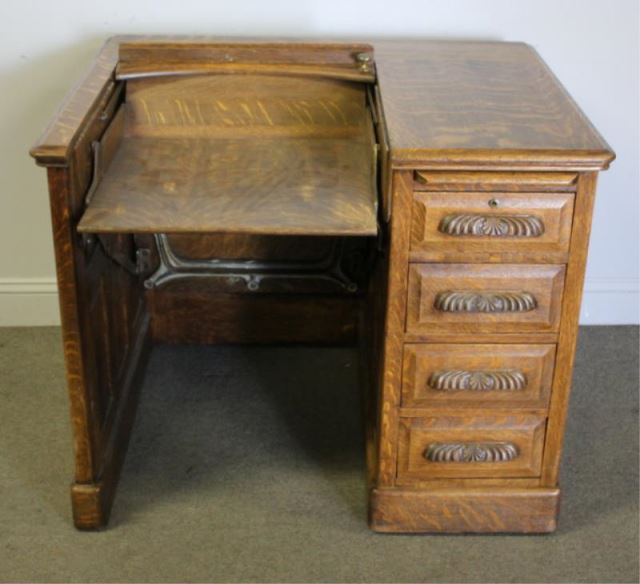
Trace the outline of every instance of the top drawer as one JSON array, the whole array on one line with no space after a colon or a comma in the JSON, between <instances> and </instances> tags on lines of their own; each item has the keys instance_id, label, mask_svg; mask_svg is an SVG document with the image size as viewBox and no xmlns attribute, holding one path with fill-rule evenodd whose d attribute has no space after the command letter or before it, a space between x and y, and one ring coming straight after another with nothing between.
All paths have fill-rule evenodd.
<instances>
[{"instance_id":1,"label":"top drawer","mask_svg":"<svg viewBox=\"0 0 640 584\"><path fill-rule=\"evenodd\" d=\"M459 260L488 262L497 261L562 263L567 261L574 202L574 193L470 192L416 192L414 196L411 243L411 261L454 261Z\"/></svg>"}]
</instances>

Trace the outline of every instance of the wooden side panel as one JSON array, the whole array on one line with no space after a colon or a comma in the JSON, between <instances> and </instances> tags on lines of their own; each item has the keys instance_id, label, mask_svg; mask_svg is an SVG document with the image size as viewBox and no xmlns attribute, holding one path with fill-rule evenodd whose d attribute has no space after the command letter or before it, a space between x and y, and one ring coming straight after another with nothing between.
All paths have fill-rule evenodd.
<instances>
[{"instance_id":1,"label":"wooden side panel","mask_svg":"<svg viewBox=\"0 0 640 584\"><path fill-rule=\"evenodd\" d=\"M139 372L143 369L148 323L138 282L112 263L95 244L92 251L87 252L79 247L75 229L80 198L72 189L71 168L48 168L64 348L74 441L75 469L72 496L75 525L80 528L94 528L102 526L107 520L120 468L122 463L135 410Z\"/></svg>"},{"instance_id":2,"label":"wooden side panel","mask_svg":"<svg viewBox=\"0 0 640 584\"><path fill-rule=\"evenodd\" d=\"M135 412L139 375L144 365L148 323L140 281L108 257L99 241L93 237L82 239L77 235L77 223L83 211L93 172L93 155L91 144L102 137L117 109L120 99L119 89L116 85L108 96L101 94L95 97L100 107L87 106L89 111L79 123L72 140L64 147L65 167L52 166L48 168L49 186L68 386L70 398L75 449L75 473L72 496L76 526L83 528L101 527L107 519ZM113 242L114 246L131 253L131 240L121 235ZM111 137L117 136L120 121L117 117Z\"/></svg>"},{"instance_id":3,"label":"wooden side panel","mask_svg":"<svg viewBox=\"0 0 640 584\"><path fill-rule=\"evenodd\" d=\"M48 168L48 176L54 244L67 382L70 401L75 455L75 481L80 482L88 482L95 476L99 466L97 445L98 441L99 415L91 406L96 400L95 395L87 385L80 304L79 284L76 272L76 263L81 260L80 252L76 248L72 217L70 173L68 169L60 168Z\"/></svg>"},{"instance_id":4,"label":"wooden side panel","mask_svg":"<svg viewBox=\"0 0 640 584\"><path fill-rule=\"evenodd\" d=\"M91 385L97 388L97 402L101 407L102 429L107 421L107 416L114 413L109 411L114 406L123 390L123 379L126 373L130 352L145 318L145 307L143 301L142 283L139 278L133 277L109 258L98 243L87 265L82 284L83 291L81 309L84 315L83 337L88 357L93 364L87 371ZM113 241L109 244L112 249L117 247L125 253L133 247L129 236L112 236ZM128 255L134 256L131 250Z\"/></svg>"},{"instance_id":5,"label":"wooden side panel","mask_svg":"<svg viewBox=\"0 0 640 584\"><path fill-rule=\"evenodd\" d=\"M499 489L449 489L431 490L374 489L371 495L370 510L370 525L373 530L382 532L419 533L548 533L556 529L560 498L559 489Z\"/></svg>"},{"instance_id":6,"label":"wooden side panel","mask_svg":"<svg viewBox=\"0 0 640 584\"><path fill-rule=\"evenodd\" d=\"M574 365L580 309L584 281L596 186L597 173L585 173L579 177L569 259L562 306L562 320L559 333L556 369L554 375L544 456L542 480L545 486L557 486L559 468Z\"/></svg>"},{"instance_id":7,"label":"wooden side panel","mask_svg":"<svg viewBox=\"0 0 640 584\"><path fill-rule=\"evenodd\" d=\"M388 254L379 254L375 261L366 295L363 301L358 338L360 353L360 373L363 402L366 448L367 474L368 485L373 485L377 476L378 460L378 439L381 431L378 425L379 407L382 399L383 367L383 360L385 340L384 329L385 311L388 299ZM383 223L381 237L384 242L387 238L387 225Z\"/></svg>"},{"instance_id":8,"label":"wooden side panel","mask_svg":"<svg viewBox=\"0 0 640 584\"><path fill-rule=\"evenodd\" d=\"M147 333L149 322L148 316L145 312L137 329L138 333L134 345L128 350L124 374L120 382L118 397L106 420L104 433L106 437L101 455L102 467L99 477L87 483L73 483L71 487L71 495L74 524L79 529L91 530L103 527L107 524L135 418L140 388L145 367L151 347L150 337Z\"/></svg>"},{"instance_id":9,"label":"wooden side panel","mask_svg":"<svg viewBox=\"0 0 640 584\"><path fill-rule=\"evenodd\" d=\"M390 233L386 303L384 310L384 340L382 352L382 373L380 399L378 405L377 469L376 482L378 486L392 486L396 473L398 414L401 393L403 337L407 302L407 284L413 172L394 172L392 179L392 213L390 225Z\"/></svg>"}]
</instances>

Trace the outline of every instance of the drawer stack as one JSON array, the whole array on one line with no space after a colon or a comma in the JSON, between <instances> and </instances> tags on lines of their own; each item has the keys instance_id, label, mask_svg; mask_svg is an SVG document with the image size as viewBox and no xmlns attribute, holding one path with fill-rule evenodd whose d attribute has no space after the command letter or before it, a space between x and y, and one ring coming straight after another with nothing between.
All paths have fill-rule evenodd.
<instances>
[{"instance_id":1,"label":"drawer stack","mask_svg":"<svg viewBox=\"0 0 640 584\"><path fill-rule=\"evenodd\" d=\"M566 173L454 173L417 171L414 180L408 260L407 293L397 440L397 464L396 487L431 488L453 482L457 485L510 484L535 485L541 475L547 417L551 393L574 206L576 174Z\"/></svg>"}]
</instances>

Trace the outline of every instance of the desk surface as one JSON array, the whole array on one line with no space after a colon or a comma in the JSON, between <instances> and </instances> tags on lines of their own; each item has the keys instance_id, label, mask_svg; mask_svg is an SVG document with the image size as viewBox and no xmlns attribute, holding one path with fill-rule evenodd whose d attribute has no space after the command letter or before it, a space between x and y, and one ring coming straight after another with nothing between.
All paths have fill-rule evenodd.
<instances>
[{"instance_id":1,"label":"desk surface","mask_svg":"<svg viewBox=\"0 0 640 584\"><path fill-rule=\"evenodd\" d=\"M78 226L80 232L225 232L322 235L376 235L376 201L370 152L363 143L346 139L273 138L256 140L232 139L178 138L129 137L124 139L100 187Z\"/></svg>"},{"instance_id":2,"label":"desk surface","mask_svg":"<svg viewBox=\"0 0 640 584\"><path fill-rule=\"evenodd\" d=\"M429 163L458 161L479 163L509 159L532 163L548 161L600 165L613 157L610 149L533 48L523 43L419 41L375 43L377 70L393 160Z\"/></svg>"},{"instance_id":3,"label":"desk surface","mask_svg":"<svg viewBox=\"0 0 640 584\"><path fill-rule=\"evenodd\" d=\"M588 121L562 86L533 49L520 43L436 41L373 41L377 74L388 133L391 158L394 165L465 164L476 167L500 167L517 164L539 169L555 167L596 169L606 167L615 154ZM77 89L69 94L57 116L32 150L32 155L41 163L63 164L68 161L75 129L88 114L95 99L113 79L120 42L136 40L213 43L216 39L181 37L147 37L121 36L110 39Z\"/></svg>"}]
</instances>

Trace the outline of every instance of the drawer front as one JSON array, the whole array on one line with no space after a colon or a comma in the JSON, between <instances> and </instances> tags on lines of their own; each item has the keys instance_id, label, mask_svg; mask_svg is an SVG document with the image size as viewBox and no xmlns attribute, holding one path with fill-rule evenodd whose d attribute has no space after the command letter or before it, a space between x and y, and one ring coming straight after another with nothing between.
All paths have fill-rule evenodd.
<instances>
[{"instance_id":1,"label":"drawer front","mask_svg":"<svg viewBox=\"0 0 640 584\"><path fill-rule=\"evenodd\" d=\"M514 407L546 408L549 401L556 345L447 344L408 344L404 348L403 371L402 405L406 407L430 408L445 407L477 408Z\"/></svg>"},{"instance_id":2,"label":"drawer front","mask_svg":"<svg viewBox=\"0 0 640 584\"><path fill-rule=\"evenodd\" d=\"M522 332L557 332L559 324L562 292L564 283L565 267L560 265L503 265L481 264L410 264L409 269L409 281L406 332L412 334L446 333L469 335L487 333Z\"/></svg>"},{"instance_id":3,"label":"drawer front","mask_svg":"<svg viewBox=\"0 0 640 584\"><path fill-rule=\"evenodd\" d=\"M540 475L545 425L546 421L544 417L511 415L494 417L446 417L402 418L400 424L398 463L398 477L402 479L414 479L419 480L443 478L517 478L536 477Z\"/></svg>"},{"instance_id":4,"label":"drawer front","mask_svg":"<svg viewBox=\"0 0 640 584\"><path fill-rule=\"evenodd\" d=\"M547 261L565 262L568 252L575 195L571 193L458 193L422 192L414 194L411 246L412 258L420 260L452 260L469 258L471 254L479 257L502 253L506 257L539 257Z\"/></svg>"}]
</instances>

